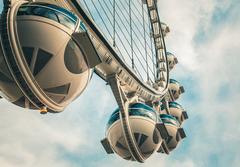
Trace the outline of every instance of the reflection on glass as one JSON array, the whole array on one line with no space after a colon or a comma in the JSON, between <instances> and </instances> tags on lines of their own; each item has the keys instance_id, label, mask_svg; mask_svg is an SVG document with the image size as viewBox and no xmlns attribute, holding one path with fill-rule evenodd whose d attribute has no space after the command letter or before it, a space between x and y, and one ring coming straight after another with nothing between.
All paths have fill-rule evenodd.
<instances>
[{"instance_id":1,"label":"reflection on glass","mask_svg":"<svg viewBox=\"0 0 240 167\"><path fill-rule=\"evenodd\" d=\"M180 125L177 119L174 117L170 115L166 114L161 114L160 117L163 122L163 123L168 124L169 124L179 127Z\"/></svg>"},{"instance_id":2,"label":"reflection on glass","mask_svg":"<svg viewBox=\"0 0 240 167\"><path fill-rule=\"evenodd\" d=\"M148 118L156 122L158 118L157 119L157 115L155 111L150 107L142 103L133 103L135 104L130 104L129 107L129 116L139 116L143 117ZM108 122L107 127L108 128L115 122L120 119L119 110L120 109L116 109L112 114L111 117Z\"/></svg>"},{"instance_id":3,"label":"reflection on glass","mask_svg":"<svg viewBox=\"0 0 240 167\"><path fill-rule=\"evenodd\" d=\"M179 82L178 81L174 79L170 79L170 83L174 83L179 84Z\"/></svg>"},{"instance_id":4,"label":"reflection on glass","mask_svg":"<svg viewBox=\"0 0 240 167\"><path fill-rule=\"evenodd\" d=\"M37 3L35 4L25 5L20 7L18 12L18 16L23 15L34 15L43 17L48 18L57 22L73 30L75 29L77 23L77 19L78 20L76 16L70 12L60 7L54 5L46 4L42 4L44 3L38 4ZM81 29L85 31L86 30L81 27L83 26L80 26Z\"/></svg>"}]
</instances>

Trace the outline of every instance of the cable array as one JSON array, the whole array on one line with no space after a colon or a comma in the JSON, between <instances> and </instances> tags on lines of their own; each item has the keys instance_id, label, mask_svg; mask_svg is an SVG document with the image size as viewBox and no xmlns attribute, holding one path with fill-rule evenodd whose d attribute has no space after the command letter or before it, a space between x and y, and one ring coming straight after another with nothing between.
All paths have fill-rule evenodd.
<instances>
[{"instance_id":1,"label":"cable array","mask_svg":"<svg viewBox=\"0 0 240 167\"><path fill-rule=\"evenodd\" d=\"M144 81L147 81L151 83L154 83L156 79L156 72L157 68L156 57L153 45L152 32L151 25L148 15L147 10L147 6L142 3L142 1L128 0L122 0L118 1L114 0L103 0L105 1L97 0L82 0L81 3L85 8L89 14L96 23L100 28L104 35L116 50L124 62L135 71L138 76Z\"/></svg>"}]
</instances>

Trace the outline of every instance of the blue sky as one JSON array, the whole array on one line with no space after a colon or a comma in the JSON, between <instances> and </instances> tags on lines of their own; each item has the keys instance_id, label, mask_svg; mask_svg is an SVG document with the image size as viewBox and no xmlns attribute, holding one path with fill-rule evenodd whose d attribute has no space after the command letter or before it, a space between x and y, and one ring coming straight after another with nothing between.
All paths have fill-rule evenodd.
<instances>
[{"instance_id":1,"label":"blue sky","mask_svg":"<svg viewBox=\"0 0 240 167\"><path fill-rule=\"evenodd\" d=\"M174 152L169 155L155 154L143 164L125 161L115 155L106 155L99 141L104 137L105 129L108 118L117 105L108 86L95 75L86 91L62 113L53 115L49 114L43 116L33 111L27 111L13 105L5 100L0 100L0 165L6 167L103 167L113 166L118 167L124 166L129 167L137 166L150 167L160 166L177 167L201 167L238 166L240 151L240 127L238 119L240 118L239 106L240 94L240 69L239 65L240 59L238 53L240 46L240 3L236 0L163 0L158 3L162 20L170 26L171 31L166 39L167 49L178 57L179 63L171 73L172 78L179 80L185 87L186 92L179 101L188 111L190 119L183 124L188 136Z\"/></svg>"}]
</instances>

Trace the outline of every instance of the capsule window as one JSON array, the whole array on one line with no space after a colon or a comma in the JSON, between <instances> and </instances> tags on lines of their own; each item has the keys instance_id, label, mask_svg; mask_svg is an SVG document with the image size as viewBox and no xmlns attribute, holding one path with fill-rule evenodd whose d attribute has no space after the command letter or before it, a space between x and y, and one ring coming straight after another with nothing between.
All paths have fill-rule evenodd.
<instances>
[{"instance_id":1,"label":"capsule window","mask_svg":"<svg viewBox=\"0 0 240 167\"><path fill-rule=\"evenodd\" d=\"M34 7L29 7L29 8L28 12L29 10L28 14L30 15L45 16L45 14L47 11L47 9L45 8L40 7L36 6L32 6Z\"/></svg>"},{"instance_id":2,"label":"capsule window","mask_svg":"<svg viewBox=\"0 0 240 167\"><path fill-rule=\"evenodd\" d=\"M31 5L25 5L20 7L18 12L18 16L25 15L33 15L47 18L55 21L73 30L74 30L77 23L77 18L72 16L74 15L72 14L70 14L61 8L57 6L49 5L50 6L46 5L40 4L42 5L35 4Z\"/></svg>"},{"instance_id":3,"label":"capsule window","mask_svg":"<svg viewBox=\"0 0 240 167\"><path fill-rule=\"evenodd\" d=\"M177 126L179 126L179 123L175 117L165 114L161 114L163 115L160 115L161 120L165 123L171 124Z\"/></svg>"},{"instance_id":4,"label":"capsule window","mask_svg":"<svg viewBox=\"0 0 240 167\"><path fill-rule=\"evenodd\" d=\"M59 22L69 28L74 30L75 26L76 23L69 18L64 15L60 13L57 13L59 21Z\"/></svg>"},{"instance_id":5,"label":"capsule window","mask_svg":"<svg viewBox=\"0 0 240 167\"><path fill-rule=\"evenodd\" d=\"M181 105L177 104L179 103L174 102L170 102L169 105L169 107L177 108L181 109L182 108Z\"/></svg>"},{"instance_id":6,"label":"capsule window","mask_svg":"<svg viewBox=\"0 0 240 167\"><path fill-rule=\"evenodd\" d=\"M32 47L22 47L22 48L24 55L25 59L27 62L29 66L30 66L33 54L34 48Z\"/></svg>"},{"instance_id":7,"label":"capsule window","mask_svg":"<svg viewBox=\"0 0 240 167\"><path fill-rule=\"evenodd\" d=\"M59 21L57 16L55 12L53 11L47 11L45 15L46 17L57 22Z\"/></svg>"}]
</instances>

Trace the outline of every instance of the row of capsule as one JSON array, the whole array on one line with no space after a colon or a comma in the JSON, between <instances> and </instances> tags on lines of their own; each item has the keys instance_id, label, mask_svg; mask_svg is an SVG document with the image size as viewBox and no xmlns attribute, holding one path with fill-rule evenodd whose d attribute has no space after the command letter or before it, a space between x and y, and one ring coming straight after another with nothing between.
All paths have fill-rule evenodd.
<instances>
[{"instance_id":1,"label":"row of capsule","mask_svg":"<svg viewBox=\"0 0 240 167\"><path fill-rule=\"evenodd\" d=\"M139 149L142 156L146 159L150 157L155 151L162 153L168 154L177 147L178 143L186 136L184 130L181 128L182 122L188 118L186 112L181 105L176 102L168 102L168 108L165 108L165 105L161 105L159 112L154 108L149 106L143 103L131 103L128 108L129 118L129 122L134 141ZM135 160L131 154L131 150L128 146L129 144L125 137L126 137L125 131L123 129L123 122L121 122L121 116L119 109L116 109L112 114L109 120L107 125L106 138L101 141L107 153L117 153L121 157L127 160ZM166 132L167 136L163 134ZM159 127L158 125L164 125Z\"/></svg>"},{"instance_id":2,"label":"row of capsule","mask_svg":"<svg viewBox=\"0 0 240 167\"><path fill-rule=\"evenodd\" d=\"M168 133L171 137L166 141L169 151L171 151L176 148L176 147L180 140L186 137L186 135L182 127L182 123L188 118L187 112L184 109L180 104L175 101L179 99L179 98L185 91L183 86L176 80L174 79L170 79L169 81L168 94L161 102L160 108L158 109L161 119L163 122L166 128ZM168 52L167 55L169 70L172 70L178 62L177 58L173 54ZM161 152L165 152L162 149Z\"/></svg>"},{"instance_id":3,"label":"row of capsule","mask_svg":"<svg viewBox=\"0 0 240 167\"><path fill-rule=\"evenodd\" d=\"M102 140L102 144L105 149L107 153L117 153L121 157L127 160L136 160L136 157L133 157L133 151L130 145L136 145L138 151L141 156L144 160L148 158L156 151L160 153L164 153L168 154L177 147L178 143L186 136L182 126L183 121L187 119L188 115L181 105L175 102L180 96L184 92L184 88L180 84L179 82L173 79L169 79L169 89L166 97L160 102L155 103L148 105L144 103L139 102L131 103L128 108L129 117L128 120L130 128L130 133L132 134L133 138L132 142L129 142L129 136L123 128L126 124L121 119L120 109L116 109L111 115L107 125L106 138ZM177 58L172 54L168 53L168 61L170 71L177 63Z\"/></svg>"}]
</instances>

